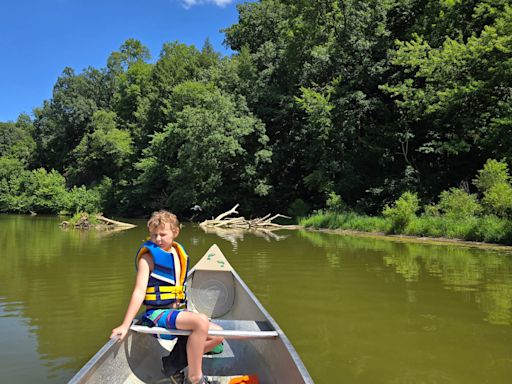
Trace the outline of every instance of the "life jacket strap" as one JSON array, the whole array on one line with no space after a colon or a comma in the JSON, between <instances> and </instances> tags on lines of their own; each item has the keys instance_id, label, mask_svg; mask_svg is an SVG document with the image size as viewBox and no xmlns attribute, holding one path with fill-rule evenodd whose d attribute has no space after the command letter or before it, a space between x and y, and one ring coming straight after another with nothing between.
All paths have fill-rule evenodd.
<instances>
[{"instance_id":1,"label":"life jacket strap","mask_svg":"<svg viewBox=\"0 0 512 384\"><path fill-rule=\"evenodd\" d=\"M171 300L173 299L177 300L181 300L185 299L185 291L183 286L153 286L147 288L145 297L145 301L167 300Z\"/></svg>"}]
</instances>

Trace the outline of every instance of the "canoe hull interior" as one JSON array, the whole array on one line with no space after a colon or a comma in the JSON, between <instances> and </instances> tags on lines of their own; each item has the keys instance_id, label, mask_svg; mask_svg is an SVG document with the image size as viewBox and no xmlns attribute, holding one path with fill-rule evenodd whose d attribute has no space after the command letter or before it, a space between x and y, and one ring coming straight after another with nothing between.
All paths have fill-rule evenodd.
<instances>
[{"instance_id":1,"label":"canoe hull interior","mask_svg":"<svg viewBox=\"0 0 512 384\"><path fill-rule=\"evenodd\" d=\"M209 377L217 377L220 381L224 377L231 377L239 375L257 374L261 383L304 383L303 379L299 372L290 368L290 361L283 361L283 356L287 356L287 351L274 340L227 340L225 346L225 351L220 356L204 357L203 362L203 370ZM91 370L77 382L84 383L169 383L161 371L162 367L161 358L170 352L161 346L157 339L149 335L131 332L122 343L115 343L104 357L102 363Z\"/></svg>"}]
</instances>

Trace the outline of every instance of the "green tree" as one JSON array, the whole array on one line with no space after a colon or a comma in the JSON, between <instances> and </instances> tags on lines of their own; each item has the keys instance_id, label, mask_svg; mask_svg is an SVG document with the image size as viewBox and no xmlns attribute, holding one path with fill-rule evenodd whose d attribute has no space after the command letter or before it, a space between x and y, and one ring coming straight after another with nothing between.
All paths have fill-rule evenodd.
<instances>
[{"instance_id":1,"label":"green tree","mask_svg":"<svg viewBox=\"0 0 512 384\"><path fill-rule=\"evenodd\" d=\"M506 90L512 84L509 70L511 59L512 8L503 1L493 1L447 2L428 2L441 4L441 12L435 15L427 14L428 18L423 19L423 26L430 22L431 28L419 28L420 22L409 40L397 41L395 50L390 52L391 62L399 69L382 88L394 98L400 116L399 124L401 135L406 136L411 161L422 175L423 188L427 190L449 184L454 180L468 180L476 171L478 166L488 157L510 157L510 147L507 133L512 121L510 95Z\"/></svg>"},{"instance_id":2,"label":"green tree","mask_svg":"<svg viewBox=\"0 0 512 384\"><path fill-rule=\"evenodd\" d=\"M147 62L151 57L149 49L136 39L130 38L123 43L118 51L112 52L107 61L107 67L109 71L115 74L126 72L132 65Z\"/></svg>"},{"instance_id":3,"label":"green tree","mask_svg":"<svg viewBox=\"0 0 512 384\"><path fill-rule=\"evenodd\" d=\"M271 184L275 186L274 202L281 205L300 197L321 207L324 203L326 189L334 191L353 204L364 194L370 183L388 186L384 176L398 169L400 180L404 167L396 167L395 155L391 148L395 141L389 108L378 86L386 81L388 68L387 51L392 45L386 16L396 6L395 2L323 1L286 1L270 0L239 5L239 22L226 30L226 41L232 49L239 51L235 59L244 64L245 72L238 72L244 86L242 90L249 106L266 125L273 153ZM321 164L310 161L316 155L321 154ZM329 133L317 137L318 132ZM327 148L322 150L322 139ZM311 137L319 139L311 143Z\"/></svg>"},{"instance_id":4,"label":"green tree","mask_svg":"<svg viewBox=\"0 0 512 384\"><path fill-rule=\"evenodd\" d=\"M198 80L207 67L211 65L211 60L207 59L208 55L208 48L205 47L205 52L201 53L193 46L189 46L176 42L172 43L165 43L163 47L158 60L154 66L151 76L152 85L150 107L148 113L148 119L146 131L149 135L156 131L161 131L170 122L174 120L173 111L169 104L172 96L173 88L177 85L185 81L189 81Z\"/></svg>"},{"instance_id":5,"label":"green tree","mask_svg":"<svg viewBox=\"0 0 512 384\"><path fill-rule=\"evenodd\" d=\"M20 115L15 123L11 122L3 123L0 122L0 157L8 157L18 159L27 165L33 161L36 148L36 143L32 136L33 132L33 128L32 123L28 115Z\"/></svg>"},{"instance_id":6,"label":"green tree","mask_svg":"<svg viewBox=\"0 0 512 384\"><path fill-rule=\"evenodd\" d=\"M35 110L35 136L40 164L48 168L53 168L61 171L68 166L70 159L68 155L79 143L86 133L95 111L99 109L108 109L110 104L113 92L111 83L105 71L89 68L79 75L75 75L74 70L70 68L65 68L62 75L58 79L54 87L52 99L44 102L43 107Z\"/></svg>"},{"instance_id":7,"label":"green tree","mask_svg":"<svg viewBox=\"0 0 512 384\"><path fill-rule=\"evenodd\" d=\"M338 152L341 156L342 152L338 146L340 142L333 127L331 112L334 107L330 102L330 97L329 90L324 94L318 92L307 88L302 88L302 97L297 97L296 100L300 107L305 112L306 118L305 126L307 130L306 139L309 143L308 149L305 153L305 170L304 183L308 188L321 192L332 190L334 182L339 177L341 161L333 155L333 151Z\"/></svg>"},{"instance_id":8,"label":"green tree","mask_svg":"<svg viewBox=\"0 0 512 384\"><path fill-rule=\"evenodd\" d=\"M194 204L199 204L207 211L213 212L215 208L230 204L234 201L250 204L255 197L268 195L269 187L263 170L270 158L270 153L266 146L268 140L263 124L248 112L244 105L223 94L214 85L195 82L184 82L174 88L171 100L176 121L167 125L163 132L156 133L142 160L136 166L141 172L139 180L142 195L146 197L146 204L151 207L162 206L171 206L177 211L185 212Z\"/></svg>"},{"instance_id":9,"label":"green tree","mask_svg":"<svg viewBox=\"0 0 512 384\"><path fill-rule=\"evenodd\" d=\"M114 96L114 104L117 115L122 124L128 128L134 140L135 148L140 152L148 143L149 139L146 130L152 87L151 80L151 76L153 65L143 62L135 62L126 71L117 76L117 90Z\"/></svg>"},{"instance_id":10,"label":"green tree","mask_svg":"<svg viewBox=\"0 0 512 384\"><path fill-rule=\"evenodd\" d=\"M149 49L138 40L134 39L128 39L121 46L119 50L112 53L109 57L107 64L107 73L112 83L115 84L112 105L113 110L115 110L121 126L126 127L130 132L135 144L135 151L138 155L148 143L148 139L145 130L147 126L148 114L152 92L152 87L151 76L154 65L147 62L151 58Z\"/></svg>"},{"instance_id":11,"label":"green tree","mask_svg":"<svg viewBox=\"0 0 512 384\"><path fill-rule=\"evenodd\" d=\"M23 161L19 159L6 156L0 156L0 179L4 179L8 178L12 175L19 173L25 170L25 165Z\"/></svg>"},{"instance_id":12,"label":"green tree","mask_svg":"<svg viewBox=\"0 0 512 384\"><path fill-rule=\"evenodd\" d=\"M66 182L64 177L55 170L48 172L44 168L40 168L35 170L31 171L29 179L24 183L25 193L32 198L31 199L30 209L36 212L45 213L57 213L64 208L64 199L67 191L65 186Z\"/></svg>"},{"instance_id":13,"label":"green tree","mask_svg":"<svg viewBox=\"0 0 512 384\"><path fill-rule=\"evenodd\" d=\"M346 206L340 196L333 192L329 192L326 202L326 209L331 212L339 213L346 209Z\"/></svg>"},{"instance_id":14,"label":"green tree","mask_svg":"<svg viewBox=\"0 0 512 384\"><path fill-rule=\"evenodd\" d=\"M84 186L78 187L74 186L65 194L64 205L64 209L73 214L80 212L95 213L102 212L103 200L102 191L100 187L92 188L88 189Z\"/></svg>"},{"instance_id":15,"label":"green tree","mask_svg":"<svg viewBox=\"0 0 512 384\"><path fill-rule=\"evenodd\" d=\"M89 133L85 134L78 145L72 150L73 164L66 170L73 183L78 185L83 184L89 185L96 184L105 176L112 178L118 176L119 173L128 162L133 151L132 144L132 140L129 132L125 130L117 128L115 120L116 116L115 112L110 112L102 110L98 110L93 115L89 128Z\"/></svg>"}]
</instances>

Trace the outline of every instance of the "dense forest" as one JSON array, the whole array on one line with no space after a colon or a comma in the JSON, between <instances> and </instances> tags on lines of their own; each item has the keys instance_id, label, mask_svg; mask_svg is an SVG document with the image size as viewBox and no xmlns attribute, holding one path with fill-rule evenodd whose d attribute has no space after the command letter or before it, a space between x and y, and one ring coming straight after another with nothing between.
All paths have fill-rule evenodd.
<instances>
[{"instance_id":1,"label":"dense forest","mask_svg":"<svg viewBox=\"0 0 512 384\"><path fill-rule=\"evenodd\" d=\"M274 211L300 216L324 207L333 196L360 213L375 214L409 190L425 204L438 201L441 192L456 187L470 193L479 192L473 180L489 158L508 163L512 160L512 7L508 0L265 0L238 5L239 21L225 29L225 43L234 53L225 57L216 52L207 40L201 49L176 42L165 43L154 61L144 43L130 38L106 59L105 68L88 68L80 73L66 67L55 83L51 99L34 109L33 118L22 113L16 121L0 123L0 211L54 213L86 210L133 216L166 206L187 219L197 203L206 217L239 203L247 216Z\"/></svg>"}]
</instances>

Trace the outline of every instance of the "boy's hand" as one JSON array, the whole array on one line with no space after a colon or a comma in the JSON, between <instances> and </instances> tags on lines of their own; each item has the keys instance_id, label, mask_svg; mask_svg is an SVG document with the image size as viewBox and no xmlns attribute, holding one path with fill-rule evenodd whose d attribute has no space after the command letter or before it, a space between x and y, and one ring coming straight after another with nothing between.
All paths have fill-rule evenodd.
<instances>
[{"instance_id":1,"label":"boy's hand","mask_svg":"<svg viewBox=\"0 0 512 384\"><path fill-rule=\"evenodd\" d=\"M115 338L117 337L119 342L123 340L128 332L129 328L122 325L113 329L111 334L110 339Z\"/></svg>"}]
</instances>

